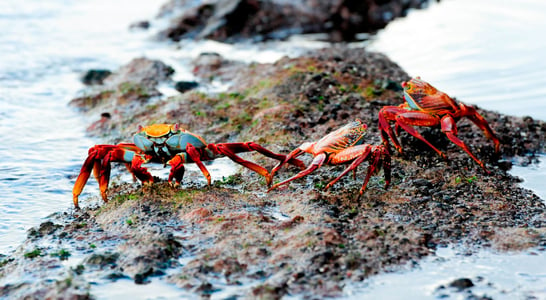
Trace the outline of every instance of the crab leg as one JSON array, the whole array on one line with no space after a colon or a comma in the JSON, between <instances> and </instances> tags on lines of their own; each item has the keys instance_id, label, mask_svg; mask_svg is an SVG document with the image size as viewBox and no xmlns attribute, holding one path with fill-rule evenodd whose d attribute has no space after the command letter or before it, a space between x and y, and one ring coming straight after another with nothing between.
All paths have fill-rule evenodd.
<instances>
[{"instance_id":1,"label":"crab leg","mask_svg":"<svg viewBox=\"0 0 546 300\"><path fill-rule=\"evenodd\" d=\"M78 198L82 191L90 176L91 172L93 172L95 178L100 182L101 175L103 171L101 162L105 157L109 153L115 149L119 148L124 149L128 151L138 151L138 148L134 144L126 143L121 143L117 145L96 145L88 150L88 156L84 162L77 178L75 184L73 188L73 201L76 208L79 208L78 202Z\"/></svg>"},{"instance_id":2,"label":"crab leg","mask_svg":"<svg viewBox=\"0 0 546 300\"><path fill-rule=\"evenodd\" d=\"M332 164L340 164L347 163L353 160L353 162L336 178L327 184L324 190L327 190L333 185L341 178L345 175L352 170L355 171L357 167L367 159L371 152L372 145L360 145L343 150L333 157L330 162Z\"/></svg>"},{"instance_id":3,"label":"crab leg","mask_svg":"<svg viewBox=\"0 0 546 300\"><path fill-rule=\"evenodd\" d=\"M422 112L411 111L400 114L396 116L396 122L407 132L413 136L426 143L430 147L438 153L443 159L447 159L447 156L441 151L435 147L420 134L412 125L419 126L437 126L440 122L439 118Z\"/></svg>"},{"instance_id":4,"label":"crab leg","mask_svg":"<svg viewBox=\"0 0 546 300\"><path fill-rule=\"evenodd\" d=\"M385 189L388 189L391 179L391 160L390 155L385 147L379 146L374 148L372 151L372 158L369 163L369 167L368 168L366 177L360 190L359 195L362 195L368 183L371 176L375 173L383 166L383 170L385 179Z\"/></svg>"},{"instance_id":5,"label":"crab leg","mask_svg":"<svg viewBox=\"0 0 546 300\"><path fill-rule=\"evenodd\" d=\"M388 139L390 138L398 152L402 154L402 149L401 145L392 128L390 125L388 120L393 120L398 113L405 112L406 110L398 107L392 106L384 106L380 111L378 117L379 127L384 144L388 145ZM397 133L398 131L398 127L396 127ZM398 124L395 125L398 126Z\"/></svg>"},{"instance_id":6,"label":"crab leg","mask_svg":"<svg viewBox=\"0 0 546 300\"><path fill-rule=\"evenodd\" d=\"M93 171L95 178L99 179L100 165L100 159L104 156L106 152L110 151L112 147L105 147L109 145L97 145L89 149L88 156L84 162L82 166L73 188L73 201L76 208L79 208L78 198L82 191L89 178L92 171Z\"/></svg>"},{"instance_id":7,"label":"crab leg","mask_svg":"<svg viewBox=\"0 0 546 300\"><path fill-rule=\"evenodd\" d=\"M329 183L327 185L324 190L328 189L342 177L352 170L354 172L358 166L371 156L366 176L360 191L361 196L365 190L371 176L379 169L383 166L385 179L385 189L387 189L390 183L391 174L390 163L390 156L387 150L384 146L359 145L354 147L346 149L335 156L330 162L332 164L341 164L346 162L350 162L351 159L354 159L352 163L336 178ZM357 155L356 159L353 158Z\"/></svg>"},{"instance_id":8,"label":"crab leg","mask_svg":"<svg viewBox=\"0 0 546 300\"><path fill-rule=\"evenodd\" d=\"M168 179L169 184L170 184L174 187L175 187L180 184L183 178L185 171L184 163L186 160L184 153L179 153L170 160L168 162L171 166L171 168Z\"/></svg>"},{"instance_id":9,"label":"crab leg","mask_svg":"<svg viewBox=\"0 0 546 300\"><path fill-rule=\"evenodd\" d=\"M265 177L267 185L271 185L271 177L268 171L264 168L252 162L243 159L235 154L238 153L256 151L268 157L281 161L285 161L285 156L283 155L272 152L253 142L247 142L245 143L229 143L209 144L207 147L215 153L229 157L233 161ZM301 167L304 166L303 162L296 159L289 159L288 163Z\"/></svg>"},{"instance_id":10,"label":"crab leg","mask_svg":"<svg viewBox=\"0 0 546 300\"><path fill-rule=\"evenodd\" d=\"M99 178L99 187L103 201L108 203L107 194L107 190L109 182L111 169L111 162L120 162L131 163L130 171L144 184L151 183L153 182L153 178L146 168L142 167L142 164L147 162L147 160L144 156L123 148L116 148L106 154L102 162L100 175Z\"/></svg>"},{"instance_id":11,"label":"crab leg","mask_svg":"<svg viewBox=\"0 0 546 300\"><path fill-rule=\"evenodd\" d=\"M189 143L186 147L186 152L194 163L196 163L199 168L202 172L205 177L206 177L208 185L210 186L211 184L211 176L209 172L204 165L200 159L200 154L194 146L190 144Z\"/></svg>"},{"instance_id":12,"label":"crab leg","mask_svg":"<svg viewBox=\"0 0 546 300\"><path fill-rule=\"evenodd\" d=\"M315 170L322 166L326 161L327 160L327 156L325 153L321 153L315 157L309 166L305 169L294 176L272 186L268 189L268 192L280 186L288 183L294 180L305 176L311 173ZM297 149L292 152L299 150Z\"/></svg>"},{"instance_id":13,"label":"crab leg","mask_svg":"<svg viewBox=\"0 0 546 300\"><path fill-rule=\"evenodd\" d=\"M305 153L303 149L301 149L301 146L291 152L286 156L284 160L280 161L272 170L270 175L271 177L272 178L277 171L282 168L282 166L292 160L295 160L300 161L295 158ZM303 169L305 169L305 166L303 166Z\"/></svg>"},{"instance_id":14,"label":"crab leg","mask_svg":"<svg viewBox=\"0 0 546 300\"><path fill-rule=\"evenodd\" d=\"M499 154L500 147L500 143L498 139L491 128L486 120L478 113L474 107L464 105L465 109L469 113L468 118L477 126L483 131L486 138L490 139L494 142L495 148L495 152Z\"/></svg>"},{"instance_id":15,"label":"crab leg","mask_svg":"<svg viewBox=\"0 0 546 300\"><path fill-rule=\"evenodd\" d=\"M489 172L485 166L483 162L482 162L477 158L474 155L470 150L470 148L461 140L457 136L457 128L454 119L450 116L444 116L441 121L441 126L442 132L444 132L451 141L468 153L470 157L476 161L488 174Z\"/></svg>"},{"instance_id":16,"label":"crab leg","mask_svg":"<svg viewBox=\"0 0 546 300\"><path fill-rule=\"evenodd\" d=\"M252 142L247 142L245 143L226 143L220 144L228 147L236 153L252 151L256 151L267 157L274 159L281 162L286 160L286 162L302 169L306 168L305 164L301 161L293 157L287 158L287 156L273 152L267 149L256 143Z\"/></svg>"}]
</instances>

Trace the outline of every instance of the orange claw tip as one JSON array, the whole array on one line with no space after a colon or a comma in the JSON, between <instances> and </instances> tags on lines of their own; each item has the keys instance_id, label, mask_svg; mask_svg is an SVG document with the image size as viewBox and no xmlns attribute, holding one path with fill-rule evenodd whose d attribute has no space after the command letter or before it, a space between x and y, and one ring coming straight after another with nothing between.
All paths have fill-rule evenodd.
<instances>
[{"instance_id":1,"label":"orange claw tip","mask_svg":"<svg viewBox=\"0 0 546 300\"><path fill-rule=\"evenodd\" d=\"M108 200L107 196L106 191L101 191L101 196L104 202L107 203L108 201Z\"/></svg>"},{"instance_id":2,"label":"orange claw tip","mask_svg":"<svg viewBox=\"0 0 546 300\"><path fill-rule=\"evenodd\" d=\"M78 202L78 196L75 196L74 194L73 198L73 202L76 210L77 209L79 210L80 208Z\"/></svg>"}]
</instances>

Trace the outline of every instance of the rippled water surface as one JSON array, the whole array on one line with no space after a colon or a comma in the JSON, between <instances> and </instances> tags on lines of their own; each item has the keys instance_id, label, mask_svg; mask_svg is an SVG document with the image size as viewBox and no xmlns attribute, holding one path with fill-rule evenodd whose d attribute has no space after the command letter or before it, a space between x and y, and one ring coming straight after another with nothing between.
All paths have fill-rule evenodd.
<instances>
[{"instance_id":1,"label":"rippled water surface","mask_svg":"<svg viewBox=\"0 0 546 300\"><path fill-rule=\"evenodd\" d=\"M546 29L546 1L536 0L445 0L438 3L432 1L429 9L412 11L407 18L398 19L393 22L373 40L370 48L385 53L412 76L420 76L438 88L464 102L475 104L485 108L512 115L527 115L546 121Z\"/></svg>"},{"instance_id":2,"label":"rippled water surface","mask_svg":"<svg viewBox=\"0 0 546 300\"><path fill-rule=\"evenodd\" d=\"M70 210L72 206L71 189L88 147L98 142L84 136L86 120L66 105L83 88L78 78L83 71L92 68L115 69L135 57L144 56L158 58L176 68L176 79L192 79L186 62L204 51L216 51L229 58L271 62L286 54L298 54L305 48L315 48L324 44L299 38L280 44L230 46L214 42L184 42L182 52L169 45L152 42L147 31L130 31L127 26L136 21L153 18L162 1L98 0L64 0L34 1L4 0L0 3L0 134L0 192L0 253L7 253L19 245L27 229L38 224L50 213ZM408 17L392 23L369 43L370 48L385 53L413 76L420 76L459 100L513 115L528 115L546 121L546 41L543 37L546 30L546 2L541 0L507 1L446 0L438 4L432 3L429 9L410 12ZM372 298L407 299L389 287L395 285L407 288L414 299L437 297L433 289L447 280L463 276L478 276L484 271L496 273L489 280L508 289L506 294L499 294L493 289L484 291L502 299L520 298L529 295L545 298L546 274L535 267L546 265L545 253L509 255L484 252L471 259L451 250L441 250L437 258L423 262L419 269L407 272L382 275L372 280L364 289L356 288L357 295L364 294ZM546 188L542 183L546 173L545 163L516 168L512 172L525 180L524 184L542 197L546 197ZM91 182L81 196L86 202L97 201L96 183ZM102 297L113 296L116 289L134 286L126 281L111 289L101 288ZM175 298L177 291L165 291L164 298ZM156 292L163 288L159 282Z\"/></svg>"},{"instance_id":3,"label":"rippled water surface","mask_svg":"<svg viewBox=\"0 0 546 300\"><path fill-rule=\"evenodd\" d=\"M81 72L90 68L114 68L136 56L144 54L146 40L140 34L127 32L128 24L141 17L148 17L151 7L145 0L138 5L130 5L134 1L116 1L115 5L106 0L82 1L27 1L5 0L0 2L0 102L0 134L3 138L0 146L0 253L8 252L18 245L28 228L40 223L42 218L56 211L70 208L73 177L81 164L88 147L95 142L84 136L85 119L67 107L67 103L82 87L78 79Z\"/></svg>"}]
</instances>

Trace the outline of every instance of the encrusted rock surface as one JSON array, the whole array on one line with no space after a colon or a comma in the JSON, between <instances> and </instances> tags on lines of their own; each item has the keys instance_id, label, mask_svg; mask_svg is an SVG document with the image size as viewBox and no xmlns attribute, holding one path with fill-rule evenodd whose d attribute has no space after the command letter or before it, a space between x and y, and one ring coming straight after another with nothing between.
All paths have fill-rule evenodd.
<instances>
[{"instance_id":1,"label":"encrusted rock surface","mask_svg":"<svg viewBox=\"0 0 546 300\"><path fill-rule=\"evenodd\" d=\"M402 131L401 138L405 154L393 153L393 181L390 190L383 190L382 172L373 177L364 195L356 200L365 172L365 166L360 168L355 179L348 175L326 192L321 189L342 171L342 167L323 166L312 174L283 188L267 193L264 179L246 168L208 187L194 178L203 176L197 172L187 172L181 189L174 190L160 177L151 188L141 189L139 185L125 182L110 184L110 203L53 215L49 221L30 231L27 241L14 253L0 258L0 297L92 297L91 282L101 284L129 278L137 284L162 279L188 292L205 297L232 286L233 295L274 299L288 294L309 298L342 295L344 286L409 262L417 262L440 247L462 245L469 249L492 248L504 251L518 251L533 247L543 252L546 245L546 211L544 203L533 193L518 186L519 180L506 173L512 159L533 160L532 152L544 152L545 122L480 110L501 140L501 153L495 156L493 146L476 126L463 119L458 123L459 135L486 164L491 173L487 174L462 150L448 140L439 129L419 128L420 132L447 154L449 161L444 161L424 144ZM175 122L213 142L255 141L276 152L287 153L304 142L315 140L357 117L369 125L367 142L374 145L381 142L377 126L377 113L383 105L396 105L402 102L400 82L410 77L384 55L360 49L333 47L312 52L299 58L284 58L272 64L241 64L228 62L219 57L214 67L204 72L199 85L209 85L211 71L217 80L231 80L231 88L222 94L207 94L194 90L173 97L156 100L132 98L128 100L121 94L111 94L98 106L93 102L81 102L80 107L89 114L101 115L102 109L123 98L128 101L124 113L108 120L105 142L128 140L138 125L159 122ZM245 154L245 158L255 161L271 169L275 162L256 154ZM277 174L275 180L285 179L299 171L288 166ZM195 68L197 77L203 69Z\"/></svg>"}]
</instances>

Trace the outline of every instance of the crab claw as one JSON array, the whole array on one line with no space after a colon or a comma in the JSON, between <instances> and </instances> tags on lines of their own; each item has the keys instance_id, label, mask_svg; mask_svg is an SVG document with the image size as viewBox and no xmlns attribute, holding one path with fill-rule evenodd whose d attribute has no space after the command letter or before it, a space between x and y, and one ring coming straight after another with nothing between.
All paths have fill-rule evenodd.
<instances>
[{"instance_id":1,"label":"crab claw","mask_svg":"<svg viewBox=\"0 0 546 300\"><path fill-rule=\"evenodd\" d=\"M177 155L167 162L171 167L171 168L168 179L169 184L174 188L175 187L179 186L183 178L185 170L184 164L185 160L183 155Z\"/></svg>"}]
</instances>

